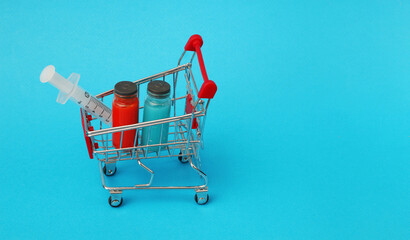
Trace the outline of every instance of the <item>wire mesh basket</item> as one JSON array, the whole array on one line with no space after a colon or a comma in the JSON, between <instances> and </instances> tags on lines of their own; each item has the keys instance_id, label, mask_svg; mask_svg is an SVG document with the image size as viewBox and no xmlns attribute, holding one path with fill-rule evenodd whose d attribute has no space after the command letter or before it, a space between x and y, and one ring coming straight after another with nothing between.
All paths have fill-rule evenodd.
<instances>
[{"instance_id":1,"label":"wire mesh basket","mask_svg":"<svg viewBox=\"0 0 410 240\"><path fill-rule=\"evenodd\" d=\"M81 109L82 122L90 159L94 157L99 160L100 173L103 187L110 191L109 204L114 207L120 206L123 200L122 195L122 190L143 189L196 189L195 199L198 204L204 204L208 202L207 176L201 169L200 151L203 147L203 136L206 117L209 105L216 92L217 88L214 82L208 79L201 52L202 38L198 35L193 35L188 41L176 67L134 82L137 86L137 95L140 100L149 82L156 80L165 81L171 85L171 112L170 117L151 121L141 122L134 124L115 127L106 127L101 120L92 116L86 110ZM198 173L202 180L202 184L198 185L170 186L153 186L154 171L141 161L146 159L159 158L171 158L173 157L184 163L189 163L192 169ZM140 166L150 174L149 182L128 186L107 186L105 177L115 175L118 161L136 160ZM197 56L203 79L203 83L199 90L193 74L192 67L194 57ZM161 135L152 145L150 139L154 137L149 135L153 129L161 129L160 134L164 128L168 129L167 138ZM123 147L123 135L131 131L135 132L134 145ZM100 101L111 98L115 90L111 89L96 96ZM121 145L115 147L113 143L113 134L121 134ZM189 63L181 64L182 59L188 58L187 53L192 53ZM141 142L143 131L148 132L148 141ZM144 109L143 104L138 110Z\"/></svg>"}]
</instances>

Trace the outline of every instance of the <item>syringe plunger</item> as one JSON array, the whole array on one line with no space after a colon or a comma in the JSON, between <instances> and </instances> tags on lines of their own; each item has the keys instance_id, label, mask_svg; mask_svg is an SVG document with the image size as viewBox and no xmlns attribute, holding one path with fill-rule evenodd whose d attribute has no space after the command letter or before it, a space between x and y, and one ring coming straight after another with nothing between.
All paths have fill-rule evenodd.
<instances>
[{"instance_id":1,"label":"syringe plunger","mask_svg":"<svg viewBox=\"0 0 410 240\"><path fill-rule=\"evenodd\" d=\"M49 65L43 70L40 76L40 80L43 84L47 82L67 94L73 89L73 84L55 71L55 67L53 65Z\"/></svg>"},{"instance_id":2,"label":"syringe plunger","mask_svg":"<svg viewBox=\"0 0 410 240\"><path fill-rule=\"evenodd\" d=\"M107 107L104 103L92 96L87 92L77 85L79 80L80 74L72 73L68 79L66 79L56 72L54 65L48 65L42 72L40 76L40 81L44 83L48 82L55 87L60 90L57 100L58 103L64 104L69 99L70 99L93 115L98 118L106 124L111 125L112 119L112 113L111 109Z\"/></svg>"}]
</instances>

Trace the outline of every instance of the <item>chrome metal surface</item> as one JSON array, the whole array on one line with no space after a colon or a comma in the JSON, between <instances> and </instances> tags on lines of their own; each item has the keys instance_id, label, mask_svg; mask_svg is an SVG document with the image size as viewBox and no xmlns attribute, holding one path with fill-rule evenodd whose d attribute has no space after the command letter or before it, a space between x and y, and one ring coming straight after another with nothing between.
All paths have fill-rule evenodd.
<instances>
[{"instance_id":1,"label":"chrome metal surface","mask_svg":"<svg viewBox=\"0 0 410 240\"><path fill-rule=\"evenodd\" d=\"M116 171L116 164L115 162L113 163L106 163L105 166L105 173L108 177L109 176L113 175Z\"/></svg>"},{"instance_id":2,"label":"chrome metal surface","mask_svg":"<svg viewBox=\"0 0 410 240\"><path fill-rule=\"evenodd\" d=\"M110 205L114 207L118 207L122 202L122 191L110 191L111 197L110 195L109 201L110 199Z\"/></svg>"},{"instance_id":3,"label":"chrome metal surface","mask_svg":"<svg viewBox=\"0 0 410 240\"><path fill-rule=\"evenodd\" d=\"M201 188L195 189L196 193L196 195L195 199L198 204L202 205L207 203L209 198L208 193L207 194L208 190L208 189L206 186L205 188Z\"/></svg>"}]
</instances>

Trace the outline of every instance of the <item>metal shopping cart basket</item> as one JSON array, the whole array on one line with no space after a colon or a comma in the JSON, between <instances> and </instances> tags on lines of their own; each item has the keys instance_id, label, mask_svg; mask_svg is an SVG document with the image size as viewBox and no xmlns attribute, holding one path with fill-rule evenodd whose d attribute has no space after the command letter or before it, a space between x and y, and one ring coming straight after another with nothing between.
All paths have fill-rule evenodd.
<instances>
[{"instance_id":1,"label":"metal shopping cart basket","mask_svg":"<svg viewBox=\"0 0 410 240\"><path fill-rule=\"evenodd\" d=\"M126 190L147 189L192 189L196 190L195 201L199 204L206 204L209 200L206 174L201 169L201 163L199 152L203 145L203 134L207 112L210 101L215 95L217 88L214 82L208 79L201 52L203 41L199 35L192 35L188 41L176 67L166 71L135 81L138 88L138 98L140 94L140 90L145 87L150 81L157 80L167 81L172 86L171 95L171 116L167 118L122 126L105 128L100 120L92 116L86 110L81 109L82 122L90 159L94 157L98 159L102 183L103 187L110 191L109 204L113 207L118 207L123 203L122 192ZM201 185L179 186L153 186L154 171L144 164L142 160L154 158L168 158L171 157L177 158L183 163L189 162L192 169L197 172L202 179ZM148 182L129 186L107 186L106 177L116 174L118 161L136 160L139 166L149 172L150 178ZM141 142L142 130L147 127L148 132L153 126L169 127L167 142L161 142L162 136L159 144L150 144L149 139L144 146ZM136 130L134 147L118 148L113 147L112 134L120 131L122 137L125 131ZM199 91L191 69L192 63L196 54L204 82ZM95 96L101 101L113 94L113 89ZM185 64L180 64L187 52L193 53L189 62ZM177 87L184 87L182 96L177 96ZM150 147L159 147L160 151L150 153ZM145 106L139 106L141 110Z\"/></svg>"}]
</instances>

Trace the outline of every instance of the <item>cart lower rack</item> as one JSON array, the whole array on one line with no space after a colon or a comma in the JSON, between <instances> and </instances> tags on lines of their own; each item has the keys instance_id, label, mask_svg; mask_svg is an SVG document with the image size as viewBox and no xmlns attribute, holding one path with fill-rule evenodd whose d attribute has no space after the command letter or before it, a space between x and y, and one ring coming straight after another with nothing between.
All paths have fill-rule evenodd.
<instances>
[{"instance_id":1,"label":"cart lower rack","mask_svg":"<svg viewBox=\"0 0 410 240\"><path fill-rule=\"evenodd\" d=\"M126 190L147 189L192 189L196 190L195 201L199 204L205 204L209 201L207 182L207 176L201 169L200 151L203 147L203 135L208 107L217 90L215 83L208 79L200 49L203 43L202 38L198 35L192 35L185 46L185 49L178 62L178 66L172 69L135 81L138 89L137 96L140 97L140 90L153 80L160 80L168 82L172 86L171 95L171 116L167 118L116 127L104 128L102 122L81 108L82 123L90 158L98 158L102 183L103 187L110 191L109 204L113 207L118 207L123 203L122 192ZM174 186L153 186L154 171L144 164L142 160L154 158L170 158L171 156L183 163L189 163L193 171L197 172L201 178L202 184L198 185ZM107 186L106 177L115 175L118 161L136 160L140 166L151 175L148 182L136 184L131 186ZM162 135L158 144L150 144L150 135L144 146L141 139L143 129L149 133L152 128L169 128L167 141L163 141ZM120 133L122 138L125 131L136 131L133 147L122 147L122 140L119 148L113 146L113 133ZM195 54L198 58L199 64L204 82L198 90L191 68ZM113 89L95 96L102 101L113 96ZM187 52L193 52L189 62L185 64L180 63ZM145 106L139 106L140 110Z\"/></svg>"}]
</instances>

